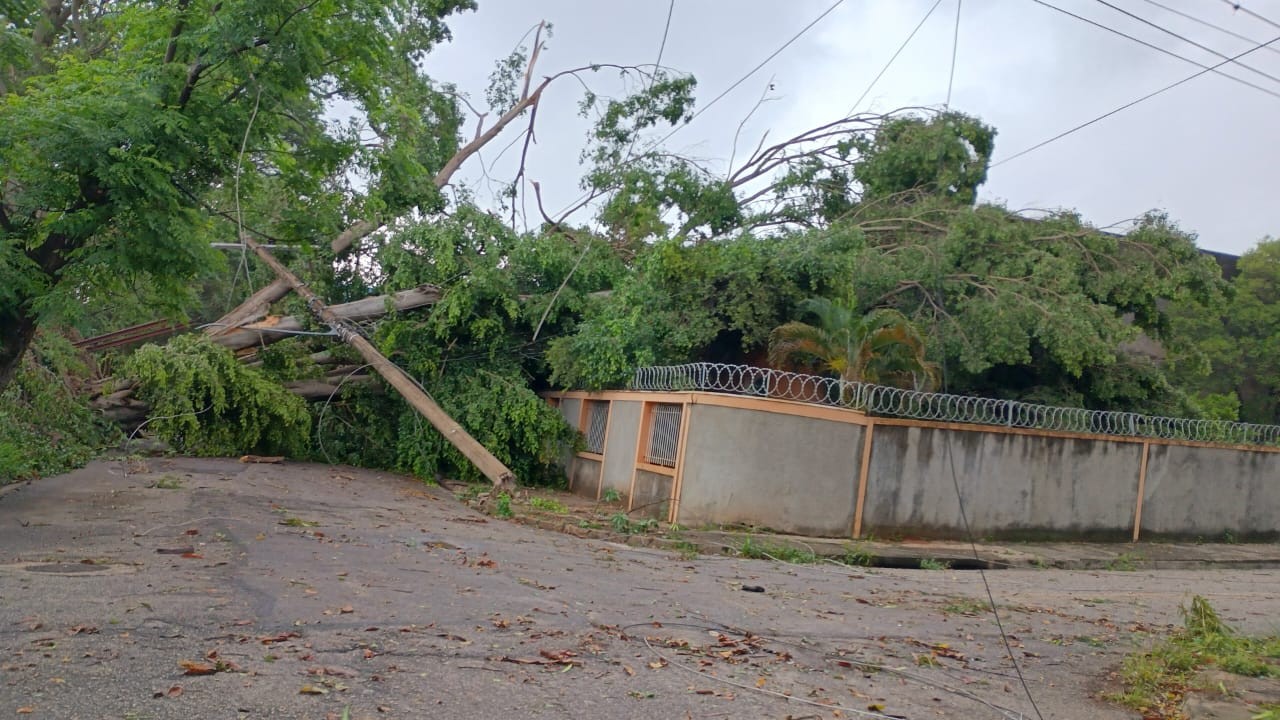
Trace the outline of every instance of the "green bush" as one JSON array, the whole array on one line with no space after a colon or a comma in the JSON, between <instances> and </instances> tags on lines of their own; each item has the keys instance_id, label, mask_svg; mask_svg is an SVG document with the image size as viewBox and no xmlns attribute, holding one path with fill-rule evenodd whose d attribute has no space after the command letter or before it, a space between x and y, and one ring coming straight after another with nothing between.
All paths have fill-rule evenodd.
<instances>
[{"instance_id":1,"label":"green bush","mask_svg":"<svg viewBox=\"0 0 1280 720\"><path fill-rule=\"evenodd\" d=\"M84 465L107 446L119 441L119 432L115 427L102 421L74 392L67 376L47 367L37 348L37 357L27 359L18 370L13 380L0 396L0 485L26 479L60 473Z\"/></svg>"},{"instance_id":2,"label":"green bush","mask_svg":"<svg viewBox=\"0 0 1280 720\"><path fill-rule=\"evenodd\" d=\"M231 352L208 341L204 336L193 334L176 338L163 347L146 344L125 362L124 374L139 381L137 396L152 405L147 427L180 452L214 456L248 453L304 455L309 447L311 420L306 402L256 370L240 364Z\"/></svg>"}]
</instances>

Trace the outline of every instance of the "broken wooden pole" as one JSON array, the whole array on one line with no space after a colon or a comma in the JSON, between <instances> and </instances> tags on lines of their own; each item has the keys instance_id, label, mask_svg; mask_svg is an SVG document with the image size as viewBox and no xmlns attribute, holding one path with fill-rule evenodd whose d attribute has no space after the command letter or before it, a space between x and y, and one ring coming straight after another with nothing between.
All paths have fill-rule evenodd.
<instances>
[{"instance_id":1,"label":"broken wooden pole","mask_svg":"<svg viewBox=\"0 0 1280 720\"><path fill-rule=\"evenodd\" d=\"M405 311L439 302L441 290L434 285L425 285L388 295L373 296L329 307L340 318L352 321L359 321L381 317L388 312L388 306L393 311ZM273 343L304 331L302 318L291 316L283 316L245 325L211 337L211 341L234 352Z\"/></svg>"},{"instance_id":2,"label":"broken wooden pole","mask_svg":"<svg viewBox=\"0 0 1280 720\"><path fill-rule=\"evenodd\" d=\"M353 346L373 369L387 381L456 448L499 488L515 485L515 476L508 468L445 412L410 376L380 353L373 345L355 330L349 322L339 317L306 285L267 250L247 236L242 236L242 241L283 280L287 282L306 302L309 309L344 341Z\"/></svg>"}]
</instances>

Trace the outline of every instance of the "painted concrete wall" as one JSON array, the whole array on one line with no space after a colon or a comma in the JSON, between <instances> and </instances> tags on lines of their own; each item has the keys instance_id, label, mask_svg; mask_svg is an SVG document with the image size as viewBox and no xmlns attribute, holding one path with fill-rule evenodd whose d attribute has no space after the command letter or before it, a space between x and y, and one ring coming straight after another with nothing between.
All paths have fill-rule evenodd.
<instances>
[{"instance_id":1,"label":"painted concrete wall","mask_svg":"<svg viewBox=\"0 0 1280 720\"><path fill-rule=\"evenodd\" d=\"M632 471L635 466L636 448L642 411L642 403L638 402L614 400L611 404L607 433L607 440L602 481L604 490L614 489L625 499L630 491Z\"/></svg>"},{"instance_id":2,"label":"painted concrete wall","mask_svg":"<svg viewBox=\"0 0 1280 720\"><path fill-rule=\"evenodd\" d=\"M570 468L571 489L573 493L594 499L598 495L601 466L601 461L578 456L573 458Z\"/></svg>"},{"instance_id":3,"label":"painted concrete wall","mask_svg":"<svg viewBox=\"0 0 1280 720\"><path fill-rule=\"evenodd\" d=\"M874 428L862 525L863 535L966 539L954 482L959 482L967 518L976 538L1129 540L1133 534L1143 443L1136 441L877 423ZM864 428L855 423L776 412L766 399L759 409L744 408L705 394L690 394L690 421L684 454L677 522L687 526L742 523L806 535L848 537L853 525ZM1280 453L1234 448L1150 443L1142 503L1140 537L1221 540L1228 534L1240 540L1280 540ZM644 393L618 393L613 399L603 471L604 486L629 491ZM670 477L637 471L635 508L670 496ZM601 463L574 457L567 463L577 491L592 497L598 491ZM560 403L564 415L576 424L582 401L568 397Z\"/></svg>"},{"instance_id":4,"label":"painted concrete wall","mask_svg":"<svg viewBox=\"0 0 1280 720\"><path fill-rule=\"evenodd\" d=\"M976 538L1027 538L1059 536L1122 540L1131 538L1142 450L1141 444L1099 440L966 431L935 428L877 425L874 430L863 522L864 534L965 538L965 528L956 491L957 480L970 527Z\"/></svg>"},{"instance_id":5,"label":"painted concrete wall","mask_svg":"<svg viewBox=\"0 0 1280 720\"><path fill-rule=\"evenodd\" d=\"M692 405L677 523L693 528L708 523L746 523L785 532L817 536L846 537L851 533L862 444L862 428L857 425L768 412L697 404Z\"/></svg>"},{"instance_id":6,"label":"painted concrete wall","mask_svg":"<svg viewBox=\"0 0 1280 720\"><path fill-rule=\"evenodd\" d=\"M562 398L559 405L559 410L562 416L571 427L577 429L580 417L580 413L582 408L582 400L577 398Z\"/></svg>"},{"instance_id":7,"label":"painted concrete wall","mask_svg":"<svg viewBox=\"0 0 1280 720\"><path fill-rule=\"evenodd\" d=\"M668 518L669 506L674 480L672 476L652 472L644 470L636 470L635 477L635 496L631 505L632 509L629 514L633 516L654 518L664 521Z\"/></svg>"},{"instance_id":8,"label":"painted concrete wall","mask_svg":"<svg viewBox=\"0 0 1280 720\"><path fill-rule=\"evenodd\" d=\"M1237 539L1269 540L1280 537L1280 454L1205 447L1153 445L1150 447L1141 523L1142 537L1174 536L1198 537L1208 541L1222 541L1228 532Z\"/></svg>"}]
</instances>

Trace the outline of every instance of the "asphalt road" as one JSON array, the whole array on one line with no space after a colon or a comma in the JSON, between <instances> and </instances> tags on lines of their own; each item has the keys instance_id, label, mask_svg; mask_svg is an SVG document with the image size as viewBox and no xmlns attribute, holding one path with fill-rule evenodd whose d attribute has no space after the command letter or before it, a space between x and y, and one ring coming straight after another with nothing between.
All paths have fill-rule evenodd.
<instances>
[{"instance_id":1,"label":"asphalt road","mask_svg":"<svg viewBox=\"0 0 1280 720\"><path fill-rule=\"evenodd\" d=\"M443 490L384 473L304 464L246 465L236 460L151 459L142 467L102 461L80 471L8 489L0 498L0 717L157 719L222 718L787 718L822 717L973 718L1036 717L988 608L981 576L974 571L858 569L829 564L806 567L717 556L696 559L528 528L477 514ZM1012 650L1042 717L1102 720L1135 716L1096 698L1124 654L1179 622L1177 607L1195 592L1207 596L1227 621L1248 632L1277 632L1280 603L1276 570L1078 571L1024 569L986 572Z\"/></svg>"}]
</instances>

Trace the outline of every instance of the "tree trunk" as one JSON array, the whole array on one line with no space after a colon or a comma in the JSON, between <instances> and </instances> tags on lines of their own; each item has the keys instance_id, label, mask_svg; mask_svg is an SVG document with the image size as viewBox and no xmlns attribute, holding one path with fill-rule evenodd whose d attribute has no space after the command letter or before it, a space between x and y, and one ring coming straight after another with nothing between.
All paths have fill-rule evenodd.
<instances>
[{"instance_id":1,"label":"tree trunk","mask_svg":"<svg viewBox=\"0 0 1280 720\"><path fill-rule=\"evenodd\" d=\"M0 307L0 393L6 388L13 378L26 352L34 337L36 329L36 320L21 309L21 298L11 306Z\"/></svg>"}]
</instances>

